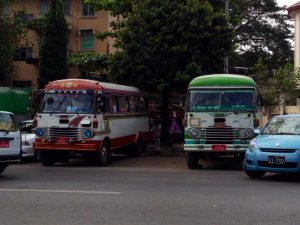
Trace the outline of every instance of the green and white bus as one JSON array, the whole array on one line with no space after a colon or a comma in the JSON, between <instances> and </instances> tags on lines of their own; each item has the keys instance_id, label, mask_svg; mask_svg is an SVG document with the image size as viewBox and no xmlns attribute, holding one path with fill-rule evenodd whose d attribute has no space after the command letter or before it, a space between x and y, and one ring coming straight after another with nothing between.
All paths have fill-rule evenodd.
<instances>
[{"instance_id":1,"label":"green and white bus","mask_svg":"<svg viewBox=\"0 0 300 225\"><path fill-rule=\"evenodd\" d=\"M225 74L215 74L211 75L205 75L194 78L189 84L186 102L186 107L184 123L185 127L184 137L185 135L184 151L187 151L187 164L190 169L198 168L198 159L209 159L225 155L237 157L243 157L246 149L249 145L250 141L253 137L255 127L259 126L259 121L256 115L260 99L259 90L254 80L249 77L241 75Z\"/></svg>"}]
</instances>

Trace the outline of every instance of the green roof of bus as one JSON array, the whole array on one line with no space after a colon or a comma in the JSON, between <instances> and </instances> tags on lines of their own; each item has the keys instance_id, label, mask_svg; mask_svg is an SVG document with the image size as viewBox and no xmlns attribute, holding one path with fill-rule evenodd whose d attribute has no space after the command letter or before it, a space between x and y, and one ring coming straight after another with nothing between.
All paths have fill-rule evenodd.
<instances>
[{"instance_id":1,"label":"green roof of bus","mask_svg":"<svg viewBox=\"0 0 300 225\"><path fill-rule=\"evenodd\" d=\"M255 81L251 78L247 76L242 75L230 74L213 74L211 75L205 75L194 78L189 84L189 87L196 87L223 86L246 86L255 87L256 85Z\"/></svg>"}]
</instances>

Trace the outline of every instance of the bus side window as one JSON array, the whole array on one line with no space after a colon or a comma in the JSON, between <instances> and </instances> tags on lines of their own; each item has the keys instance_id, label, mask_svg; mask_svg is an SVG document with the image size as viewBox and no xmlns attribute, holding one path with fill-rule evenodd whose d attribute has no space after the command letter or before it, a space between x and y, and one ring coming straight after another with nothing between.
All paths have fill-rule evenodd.
<instances>
[{"instance_id":1,"label":"bus side window","mask_svg":"<svg viewBox=\"0 0 300 225\"><path fill-rule=\"evenodd\" d=\"M139 101L140 99L139 104L139 112L145 112L146 110L146 102L144 97L140 97Z\"/></svg>"},{"instance_id":2,"label":"bus side window","mask_svg":"<svg viewBox=\"0 0 300 225\"><path fill-rule=\"evenodd\" d=\"M112 97L112 112L115 113L119 111L118 100L118 96L114 95Z\"/></svg>"},{"instance_id":3,"label":"bus side window","mask_svg":"<svg viewBox=\"0 0 300 225\"><path fill-rule=\"evenodd\" d=\"M137 112L139 111L138 104L138 98L133 96L131 96L130 99L129 103L130 105L130 112Z\"/></svg>"},{"instance_id":4,"label":"bus side window","mask_svg":"<svg viewBox=\"0 0 300 225\"><path fill-rule=\"evenodd\" d=\"M104 112L102 113L107 112L111 111L109 109L109 100L108 96L103 95L99 94L101 95L97 95L96 100L96 109L97 113Z\"/></svg>"},{"instance_id":5,"label":"bus side window","mask_svg":"<svg viewBox=\"0 0 300 225\"><path fill-rule=\"evenodd\" d=\"M119 111L122 112L128 112L129 110L129 97L127 96L119 96Z\"/></svg>"}]
</instances>

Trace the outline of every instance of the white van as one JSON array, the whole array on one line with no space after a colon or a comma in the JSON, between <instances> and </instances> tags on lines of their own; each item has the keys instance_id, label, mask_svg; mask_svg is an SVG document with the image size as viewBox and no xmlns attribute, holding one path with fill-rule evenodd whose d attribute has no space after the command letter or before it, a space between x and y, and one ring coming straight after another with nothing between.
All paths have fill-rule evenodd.
<instances>
[{"instance_id":1,"label":"white van","mask_svg":"<svg viewBox=\"0 0 300 225\"><path fill-rule=\"evenodd\" d=\"M21 135L17 125L15 116L13 113L4 111L0 111L0 174L4 171L7 166L12 163L20 162L21 156L22 156L21 143Z\"/></svg>"}]
</instances>

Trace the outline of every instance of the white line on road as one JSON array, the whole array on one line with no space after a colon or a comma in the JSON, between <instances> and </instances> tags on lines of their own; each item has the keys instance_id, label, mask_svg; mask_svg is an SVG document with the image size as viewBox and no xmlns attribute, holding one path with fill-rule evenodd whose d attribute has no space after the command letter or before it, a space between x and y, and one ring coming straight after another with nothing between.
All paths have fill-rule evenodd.
<instances>
[{"instance_id":1,"label":"white line on road","mask_svg":"<svg viewBox=\"0 0 300 225\"><path fill-rule=\"evenodd\" d=\"M101 194L114 195L118 195L122 193L120 192L115 192L97 191L91 191L73 190L48 190L30 189L0 189L0 192L36 192L53 193L72 193L89 194Z\"/></svg>"}]
</instances>

